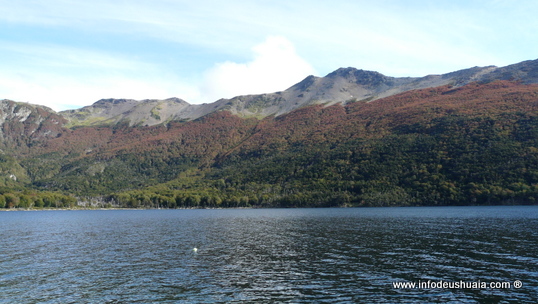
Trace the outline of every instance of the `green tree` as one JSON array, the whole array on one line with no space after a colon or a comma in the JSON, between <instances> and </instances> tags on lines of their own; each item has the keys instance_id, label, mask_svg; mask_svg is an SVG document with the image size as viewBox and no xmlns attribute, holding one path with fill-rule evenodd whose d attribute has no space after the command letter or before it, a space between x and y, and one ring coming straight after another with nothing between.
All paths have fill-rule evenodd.
<instances>
[{"instance_id":1,"label":"green tree","mask_svg":"<svg viewBox=\"0 0 538 304\"><path fill-rule=\"evenodd\" d=\"M6 208L17 208L19 205L19 197L12 193L5 193L4 195L6 202Z\"/></svg>"}]
</instances>

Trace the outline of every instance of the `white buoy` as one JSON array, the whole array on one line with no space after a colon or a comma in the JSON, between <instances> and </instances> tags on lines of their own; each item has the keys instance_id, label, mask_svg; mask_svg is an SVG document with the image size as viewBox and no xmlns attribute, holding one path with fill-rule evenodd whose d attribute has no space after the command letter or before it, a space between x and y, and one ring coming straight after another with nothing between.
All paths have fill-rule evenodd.
<instances>
[{"instance_id":1,"label":"white buoy","mask_svg":"<svg viewBox=\"0 0 538 304\"><path fill-rule=\"evenodd\" d=\"M194 247L193 250L193 251L195 254L198 250L198 248Z\"/></svg>"}]
</instances>

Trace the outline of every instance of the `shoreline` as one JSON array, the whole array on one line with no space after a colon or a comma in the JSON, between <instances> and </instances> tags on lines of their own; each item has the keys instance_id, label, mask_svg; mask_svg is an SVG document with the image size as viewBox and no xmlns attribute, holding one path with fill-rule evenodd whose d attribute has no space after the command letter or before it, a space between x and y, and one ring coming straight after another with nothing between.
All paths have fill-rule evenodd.
<instances>
[{"instance_id":1,"label":"shoreline","mask_svg":"<svg viewBox=\"0 0 538 304\"><path fill-rule=\"evenodd\" d=\"M126 210L136 210L140 211L149 210L214 210L255 209L330 209L335 208L339 209L354 208L368 209L369 208L408 208L431 207L435 208L452 207L498 207L521 206L519 207L528 206L538 206L538 204L500 204L496 205L468 205L448 206L450 205L442 206L370 206L345 206L323 207L243 207L221 208L38 208L22 208L0 209L0 212L11 212L22 211L26 212L39 211L83 211L81 210L90 211L103 211Z\"/></svg>"}]
</instances>

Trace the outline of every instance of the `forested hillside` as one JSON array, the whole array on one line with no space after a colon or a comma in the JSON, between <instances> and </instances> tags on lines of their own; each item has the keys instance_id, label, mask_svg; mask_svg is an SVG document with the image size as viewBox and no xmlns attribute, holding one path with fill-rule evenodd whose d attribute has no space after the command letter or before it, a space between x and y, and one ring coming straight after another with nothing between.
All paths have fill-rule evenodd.
<instances>
[{"instance_id":1,"label":"forested hillside","mask_svg":"<svg viewBox=\"0 0 538 304\"><path fill-rule=\"evenodd\" d=\"M147 127L122 124L112 126L63 128L58 135L30 141L27 147L4 157L0 167L5 172L17 169L25 180L6 179L0 200L0 207L73 206L75 196L79 202L94 201L108 206L165 208L188 207L244 207L373 206L520 204L535 204L538 196L538 86L506 81L496 81L486 84L472 83L462 87L445 86L411 91L369 102L356 100L330 106L317 105L305 107L277 117L255 118L242 118L225 111L219 111L192 121L176 122Z\"/></svg>"}]
</instances>

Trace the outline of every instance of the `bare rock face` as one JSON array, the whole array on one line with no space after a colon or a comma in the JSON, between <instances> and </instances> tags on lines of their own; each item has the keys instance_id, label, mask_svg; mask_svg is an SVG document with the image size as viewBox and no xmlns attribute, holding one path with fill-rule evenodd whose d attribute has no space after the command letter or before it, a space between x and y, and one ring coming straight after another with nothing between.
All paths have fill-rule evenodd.
<instances>
[{"instance_id":1,"label":"bare rock face","mask_svg":"<svg viewBox=\"0 0 538 304\"><path fill-rule=\"evenodd\" d=\"M0 142L3 147L11 146L12 147L23 148L35 142L45 138L52 138L57 137L65 131L63 127L67 120L62 116L51 109L43 106L33 105L26 103L22 103L4 99L0 101Z\"/></svg>"}]
</instances>

